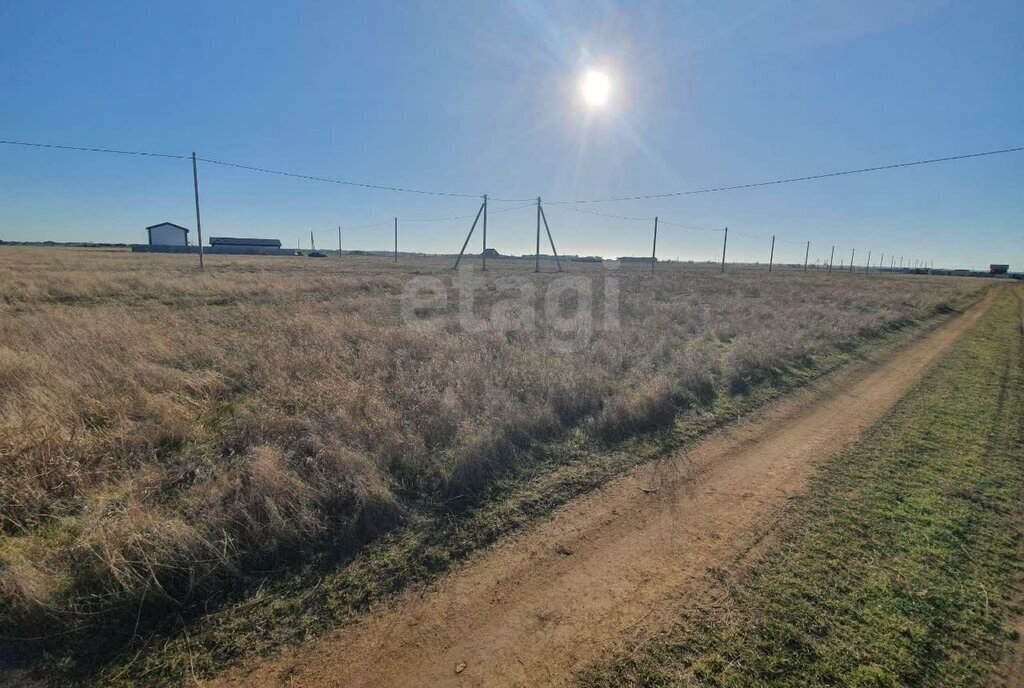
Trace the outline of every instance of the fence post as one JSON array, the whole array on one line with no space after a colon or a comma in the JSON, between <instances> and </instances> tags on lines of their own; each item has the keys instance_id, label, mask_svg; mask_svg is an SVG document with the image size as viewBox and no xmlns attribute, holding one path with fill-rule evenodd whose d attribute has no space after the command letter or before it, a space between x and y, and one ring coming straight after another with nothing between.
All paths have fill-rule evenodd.
<instances>
[{"instance_id":1,"label":"fence post","mask_svg":"<svg viewBox=\"0 0 1024 688\"><path fill-rule=\"evenodd\" d=\"M720 273L724 273L725 268L726 252L728 233L728 227L725 227L724 231L723 246L722 259Z\"/></svg>"},{"instance_id":2,"label":"fence post","mask_svg":"<svg viewBox=\"0 0 1024 688\"><path fill-rule=\"evenodd\" d=\"M204 269L204 255L201 224L200 203L197 160L196 153L192 152L192 160L194 184L194 193L196 216L197 233L199 253L199 263L200 269Z\"/></svg>"}]
</instances>

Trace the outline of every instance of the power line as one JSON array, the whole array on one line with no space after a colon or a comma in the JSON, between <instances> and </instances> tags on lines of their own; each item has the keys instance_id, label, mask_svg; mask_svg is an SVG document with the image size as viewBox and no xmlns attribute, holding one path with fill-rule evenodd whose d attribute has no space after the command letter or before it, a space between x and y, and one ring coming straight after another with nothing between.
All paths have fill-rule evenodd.
<instances>
[{"instance_id":1,"label":"power line","mask_svg":"<svg viewBox=\"0 0 1024 688\"><path fill-rule=\"evenodd\" d=\"M557 207L561 209L568 210L575 212L629 221L633 221L647 223L653 222L654 217L642 217L626 216L573 207L569 202L546 202L547 205Z\"/></svg>"},{"instance_id":2,"label":"power line","mask_svg":"<svg viewBox=\"0 0 1024 688\"><path fill-rule=\"evenodd\" d=\"M392 220L390 219L384 221L373 223L356 226L346 227L339 227L343 231L352 231L370 228L373 228L387 224L391 224Z\"/></svg>"},{"instance_id":3,"label":"power line","mask_svg":"<svg viewBox=\"0 0 1024 688\"><path fill-rule=\"evenodd\" d=\"M181 159L191 159L190 155L179 155L154 152L121 150L101 148L72 146L18 141L0 140L0 144L9 145L55 149L114 154Z\"/></svg>"},{"instance_id":4,"label":"power line","mask_svg":"<svg viewBox=\"0 0 1024 688\"><path fill-rule=\"evenodd\" d=\"M592 199L580 199L561 201L548 201L549 205L559 205L646 200L747 189L859 174L1005 154L1024 151L1024 146L913 161L887 164L854 169L741 184L672 192ZM223 166L268 174L356 187L405 193L464 198L477 198L481 195L443 191L416 189L403 187L356 182L327 177L285 171L206 158L199 158L203 162ZM135 151L17 141L0 140L0 144L90 152L184 159L188 159L192 156L140 151ZM491 197L493 201L524 203L534 199ZM626 218L622 219L648 220L645 218Z\"/></svg>"},{"instance_id":5,"label":"power line","mask_svg":"<svg viewBox=\"0 0 1024 688\"><path fill-rule=\"evenodd\" d=\"M396 192L449 197L474 198L479 198L480 195L406 188L357 182L284 171L205 158L199 158L200 161L212 164L251 171L288 177L336 184L355 187Z\"/></svg>"},{"instance_id":6,"label":"power line","mask_svg":"<svg viewBox=\"0 0 1024 688\"><path fill-rule=\"evenodd\" d=\"M568 210L574 212L629 221L633 221L645 223L652 223L655 217L643 217L627 216L609 213L574 207L570 204L562 202L545 202L545 205L550 205L560 209ZM673 222L659 218L659 223L683 229L695 231L722 232L723 228L703 228L690 226L679 223Z\"/></svg>"},{"instance_id":7,"label":"power line","mask_svg":"<svg viewBox=\"0 0 1024 688\"><path fill-rule=\"evenodd\" d=\"M737 190L821 179L915 166L962 160L1024 151L1024 146L923 160L890 164L826 173L728 186L716 187L695 190L599 199L589 199L558 202L561 203L593 203L644 200Z\"/></svg>"},{"instance_id":8,"label":"power line","mask_svg":"<svg viewBox=\"0 0 1024 688\"><path fill-rule=\"evenodd\" d=\"M476 216L475 213L464 215L427 218L398 218L402 223L413 222L420 222L427 223L471 219ZM349 227L341 227L342 231L350 231L373 228L392 224L394 218L390 218L384 221ZM508 208L488 211L492 214L511 212L517 210L529 207L533 207L535 203L530 203ZM334 231L333 227L330 231Z\"/></svg>"},{"instance_id":9,"label":"power line","mask_svg":"<svg viewBox=\"0 0 1024 688\"><path fill-rule=\"evenodd\" d=\"M399 218L403 222L437 222L458 220L475 218L476 213L463 215L443 217L427 218ZM529 207L533 207L535 202L531 202L513 207L496 210L489 210L490 215L509 212Z\"/></svg>"}]
</instances>

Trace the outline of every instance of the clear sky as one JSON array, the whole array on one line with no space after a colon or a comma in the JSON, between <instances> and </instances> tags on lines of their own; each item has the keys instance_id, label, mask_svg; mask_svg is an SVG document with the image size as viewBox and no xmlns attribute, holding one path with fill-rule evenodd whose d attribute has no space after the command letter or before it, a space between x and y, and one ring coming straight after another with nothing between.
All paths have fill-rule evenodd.
<instances>
[{"instance_id":1,"label":"clear sky","mask_svg":"<svg viewBox=\"0 0 1024 688\"><path fill-rule=\"evenodd\" d=\"M179 153L362 182L512 198L576 199L680 191L1024 145L1024 4L1018 0L966 2L907 0L720 2L304 2L39 2L0 0L0 139ZM778 233L777 260L802 261L804 240L812 241L811 259L826 259L834 242L839 256L892 253L963 267L1003 261L1024 269L1024 152L958 162L765 188L656 200L586 205L587 209L711 228L730 226L730 258L767 260L769 235ZM190 162L0 146L0 238L145 242L145 226L166 220L195 227ZM292 246L315 229L321 246L336 247L338 225L358 226L399 216L402 250L457 252L470 223L408 220L475 213L478 200L393 193L284 178L201 164L204 234L275 237ZM640 256L650 251L651 224L586 215L549 205L547 211L560 252ZM535 214L530 208L490 216L489 244L504 253L532 251ZM659 256L706 259L720 252L720 235L665 226L659 232ZM577 85L586 68L602 68L612 80L611 96L605 108L585 107ZM346 248L388 248L392 230L385 226L346 232ZM494 202L491 211L518 205Z\"/></svg>"}]
</instances>

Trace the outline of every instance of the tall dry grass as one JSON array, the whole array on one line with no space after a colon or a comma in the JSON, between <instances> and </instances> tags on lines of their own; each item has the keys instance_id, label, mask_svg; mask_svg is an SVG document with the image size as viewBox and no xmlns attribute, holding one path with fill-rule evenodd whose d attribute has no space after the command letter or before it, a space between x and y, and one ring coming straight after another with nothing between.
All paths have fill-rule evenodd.
<instances>
[{"instance_id":1,"label":"tall dry grass","mask_svg":"<svg viewBox=\"0 0 1024 688\"><path fill-rule=\"evenodd\" d=\"M859 338L929 315L980 287L969 280L732 269L724 276L705 266L660 266L655 275L639 268L618 270L620 329L598 333L586 347L565 354L552 344L560 335L542 322L531 328L498 327L470 333L459 327L454 299L429 328L405 325L398 298L411 275L430 272L450 281L442 262L282 258L210 257L202 274L188 257L76 250L0 249L0 620L0 634L34 635L86 626L118 614L138 620L141 609L209 597L259 571L302 560L325 548L351 549L391 528L417 507L463 503L524 458L523 447L577 426L603 439L623 438L665 422L681 404L705 402L722 389L737 392L824 347L848 345ZM486 311L500 296L493 279L529 273L525 263L498 261L478 299ZM604 268L574 264L572 271L594 276L600 313Z\"/></svg>"}]
</instances>

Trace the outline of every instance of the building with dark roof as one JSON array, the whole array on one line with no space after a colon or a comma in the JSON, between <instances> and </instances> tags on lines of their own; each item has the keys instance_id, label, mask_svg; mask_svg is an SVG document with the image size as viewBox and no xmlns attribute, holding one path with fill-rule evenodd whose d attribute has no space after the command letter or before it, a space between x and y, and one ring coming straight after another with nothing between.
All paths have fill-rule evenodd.
<instances>
[{"instance_id":1,"label":"building with dark roof","mask_svg":"<svg viewBox=\"0 0 1024 688\"><path fill-rule=\"evenodd\" d=\"M148 235L148 243L152 246L188 246L188 235L190 230L184 227L168 222L163 222L146 228Z\"/></svg>"}]
</instances>

